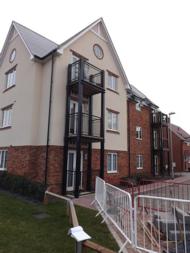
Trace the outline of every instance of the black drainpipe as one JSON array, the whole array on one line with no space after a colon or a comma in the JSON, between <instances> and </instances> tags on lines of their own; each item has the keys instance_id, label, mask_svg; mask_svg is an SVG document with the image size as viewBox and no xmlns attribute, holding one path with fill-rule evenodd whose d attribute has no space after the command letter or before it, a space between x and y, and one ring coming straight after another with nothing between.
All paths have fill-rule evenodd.
<instances>
[{"instance_id":1,"label":"black drainpipe","mask_svg":"<svg viewBox=\"0 0 190 253\"><path fill-rule=\"evenodd\" d=\"M128 106L127 110L128 108L127 113L127 121L128 127L127 125L128 139L128 175L130 178L131 174L131 159L130 155L131 157L130 150L130 105L129 98L127 98L127 106L128 104L127 108Z\"/></svg>"},{"instance_id":2,"label":"black drainpipe","mask_svg":"<svg viewBox=\"0 0 190 253\"><path fill-rule=\"evenodd\" d=\"M48 168L48 162L49 154L49 150L50 130L51 113L52 99L53 80L54 68L54 52L52 53L51 62L51 73L50 82L49 99L49 103L48 120L47 137L46 145L46 149L45 166L45 174L44 183L46 188L47 188L47 184Z\"/></svg>"}]
</instances>

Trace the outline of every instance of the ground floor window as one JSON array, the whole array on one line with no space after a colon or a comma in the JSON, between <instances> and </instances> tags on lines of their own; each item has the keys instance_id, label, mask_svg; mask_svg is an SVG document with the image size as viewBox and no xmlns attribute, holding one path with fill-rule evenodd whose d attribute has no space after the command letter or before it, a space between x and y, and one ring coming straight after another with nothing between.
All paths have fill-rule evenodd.
<instances>
[{"instance_id":1,"label":"ground floor window","mask_svg":"<svg viewBox=\"0 0 190 253\"><path fill-rule=\"evenodd\" d=\"M143 169L143 155L137 155L136 158L136 168L139 169Z\"/></svg>"},{"instance_id":2,"label":"ground floor window","mask_svg":"<svg viewBox=\"0 0 190 253\"><path fill-rule=\"evenodd\" d=\"M0 150L0 170L6 170L7 166L7 150Z\"/></svg>"},{"instance_id":3,"label":"ground floor window","mask_svg":"<svg viewBox=\"0 0 190 253\"><path fill-rule=\"evenodd\" d=\"M107 169L108 173L117 172L117 153L108 153L107 158Z\"/></svg>"}]
</instances>

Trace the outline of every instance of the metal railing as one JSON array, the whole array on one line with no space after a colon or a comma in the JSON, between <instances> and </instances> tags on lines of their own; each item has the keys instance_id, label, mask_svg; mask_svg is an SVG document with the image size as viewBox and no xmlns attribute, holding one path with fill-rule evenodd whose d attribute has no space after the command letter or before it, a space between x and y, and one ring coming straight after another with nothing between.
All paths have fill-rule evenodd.
<instances>
[{"instance_id":1,"label":"metal railing","mask_svg":"<svg viewBox=\"0 0 190 253\"><path fill-rule=\"evenodd\" d=\"M184 198L188 198L188 195L178 195L178 190L173 193L172 197L150 196L144 192L145 195L138 195L137 191L135 196L134 194L134 207L133 209L131 194L107 183L103 180L97 177L96 182L95 200L98 205L99 213L103 213L104 220L109 219L115 227L119 230L126 240L119 252L121 252L128 241L134 249L135 248L144 252L155 253L190 253L190 200ZM173 187L181 184L174 183ZM149 184L149 193L152 186ZM178 199L178 197L183 196L183 199ZM157 186L157 190L159 195L159 189ZM170 187L169 182L168 183L167 187ZM169 192L166 190L165 195Z\"/></svg>"},{"instance_id":2,"label":"metal railing","mask_svg":"<svg viewBox=\"0 0 190 253\"><path fill-rule=\"evenodd\" d=\"M89 136L100 137L101 123L101 118L97 116L86 114L88 113L82 113L82 125L81 134L84 135ZM69 114L69 134L72 135L76 135L77 133L77 126L79 114L77 113L72 113L74 114Z\"/></svg>"},{"instance_id":3,"label":"metal railing","mask_svg":"<svg viewBox=\"0 0 190 253\"><path fill-rule=\"evenodd\" d=\"M155 181L148 183L149 182L145 180L144 182L143 179L140 183L140 184L133 186L133 184L131 184L131 186L125 189L128 192L130 192L133 200L138 195L145 195L170 198L186 199L190 199L190 184L185 182L181 183L172 182L171 180L169 181L165 181L161 180L159 181Z\"/></svg>"},{"instance_id":4,"label":"metal railing","mask_svg":"<svg viewBox=\"0 0 190 253\"><path fill-rule=\"evenodd\" d=\"M152 196L146 196L140 195L135 198L134 214L135 242L135 247L140 250L147 252L158 253L190 253L190 215L188 214L189 208L190 200L183 200L167 198ZM139 201L141 204L141 208L139 208Z\"/></svg>"},{"instance_id":5,"label":"metal railing","mask_svg":"<svg viewBox=\"0 0 190 253\"><path fill-rule=\"evenodd\" d=\"M120 249L119 252L122 252L123 249L127 243L133 244L133 224L132 211L133 213L132 206L132 202L130 194L116 187L109 184L105 183L105 181L98 177L96 177L95 201L98 205L99 212L98 214L102 213L104 216L104 221L108 218L111 222L120 233L124 236L125 240L125 242Z\"/></svg>"},{"instance_id":6,"label":"metal railing","mask_svg":"<svg viewBox=\"0 0 190 253\"><path fill-rule=\"evenodd\" d=\"M81 78L82 81L85 81L92 84L100 87L103 88L103 75L102 70L93 65L88 62L83 60L79 60L69 65L70 67L70 72L71 74L70 79L70 83L77 82Z\"/></svg>"}]
</instances>

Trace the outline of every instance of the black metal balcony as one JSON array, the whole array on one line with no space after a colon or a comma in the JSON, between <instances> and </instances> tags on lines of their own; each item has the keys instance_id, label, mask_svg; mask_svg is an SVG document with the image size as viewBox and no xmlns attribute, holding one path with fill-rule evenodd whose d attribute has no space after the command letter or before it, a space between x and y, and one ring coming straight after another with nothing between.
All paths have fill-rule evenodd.
<instances>
[{"instance_id":1,"label":"black metal balcony","mask_svg":"<svg viewBox=\"0 0 190 253\"><path fill-rule=\"evenodd\" d=\"M169 121L169 119L167 115L160 112L156 112L158 113L153 113L152 116L152 124L156 126L156 125L160 126L158 125L168 125Z\"/></svg>"},{"instance_id":2,"label":"black metal balcony","mask_svg":"<svg viewBox=\"0 0 190 253\"><path fill-rule=\"evenodd\" d=\"M84 96L90 96L101 92L104 91L104 71L96 67L88 62L83 60L79 60L69 65L69 86L72 87L72 92L77 93L78 91L78 86L79 82L81 82L83 86L83 92Z\"/></svg>"},{"instance_id":3,"label":"black metal balcony","mask_svg":"<svg viewBox=\"0 0 190 253\"><path fill-rule=\"evenodd\" d=\"M93 141L100 141L101 137L101 118L93 115L90 115L86 113L82 113L82 119L81 136L83 139L84 140L88 142ZM79 114L77 113L73 113L75 114L69 114L69 138L72 138L70 139L77 137L78 131L78 120Z\"/></svg>"}]
</instances>

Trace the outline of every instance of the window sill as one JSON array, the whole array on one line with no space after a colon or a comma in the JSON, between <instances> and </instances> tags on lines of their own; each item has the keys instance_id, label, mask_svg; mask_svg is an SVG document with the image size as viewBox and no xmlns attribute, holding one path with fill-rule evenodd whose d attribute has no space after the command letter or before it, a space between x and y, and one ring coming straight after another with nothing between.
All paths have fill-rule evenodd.
<instances>
[{"instance_id":1,"label":"window sill","mask_svg":"<svg viewBox=\"0 0 190 253\"><path fill-rule=\"evenodd\" d=\"M108 129L107 128L106 132L116 134L120 134L120 132L116 130Z\"/></svg>"},{"instance_id":2,"label":"window sill","mask_svg":"<svg viewBox=\"0 0 190 253\"><path fill-rule=\"evenodd\" d=\"M13 85L9 87L4 90L3 93L4 93L11 89L15 87L17 85Z\"/></svg>"},{"instance_id":3,"label":"window sill","mask_svg":"<svg viewBox=\"0 0 190 253\"><path fill-rule=\"evenodd\" d=\"M142 170L144 168L142 167L139 167L135 169L139 170Z\"/></svg>"},{"instance_id":4,"label":"window sill","mask_svg":"<svg viewBox=\"0 0 190 253\"><path fill-rule=\"evenodd\" d=\"M142 141L142 138L136 138L136 140L141 141Z\"/></svg>"},{"instance_id":5,"label":"window sill","mask_svg":"<svg viewBox=\"0 0 190 253\"><path fill-rule=\"evenodd\" d=\"M7 169L5 168L0 168L0 171L7 171Z\"/></svg>"},{"instance_id":6,"label":"window sill","mask_svg":"<svg viewBox=\"0 0 190 253\"><path fill-rule=\"evenodd\" d=\"M108 174L114 174L118 173L118 171L107 171Z\"/></svg>"},{"instance_id":7,"label":"window sill","mask_svg":"<svg viewBox=\"0 0 190 253\"><path fill-rule=\"evenodd\" d=\"M10 129L11 127L12 126L7 126L5 127L0 127L0 131L3 130Z\"/></svg>"},{"instance_id":8,"label":"window sill","mask_svg":"<svg viewBox=\"0 0 190 253\"><path fill-rule=\"evenodd\" d=\"M108 90L118 95L119 95L119 92L115 90L108 87L107 90Z\"/></svg>"}]
</instances>

